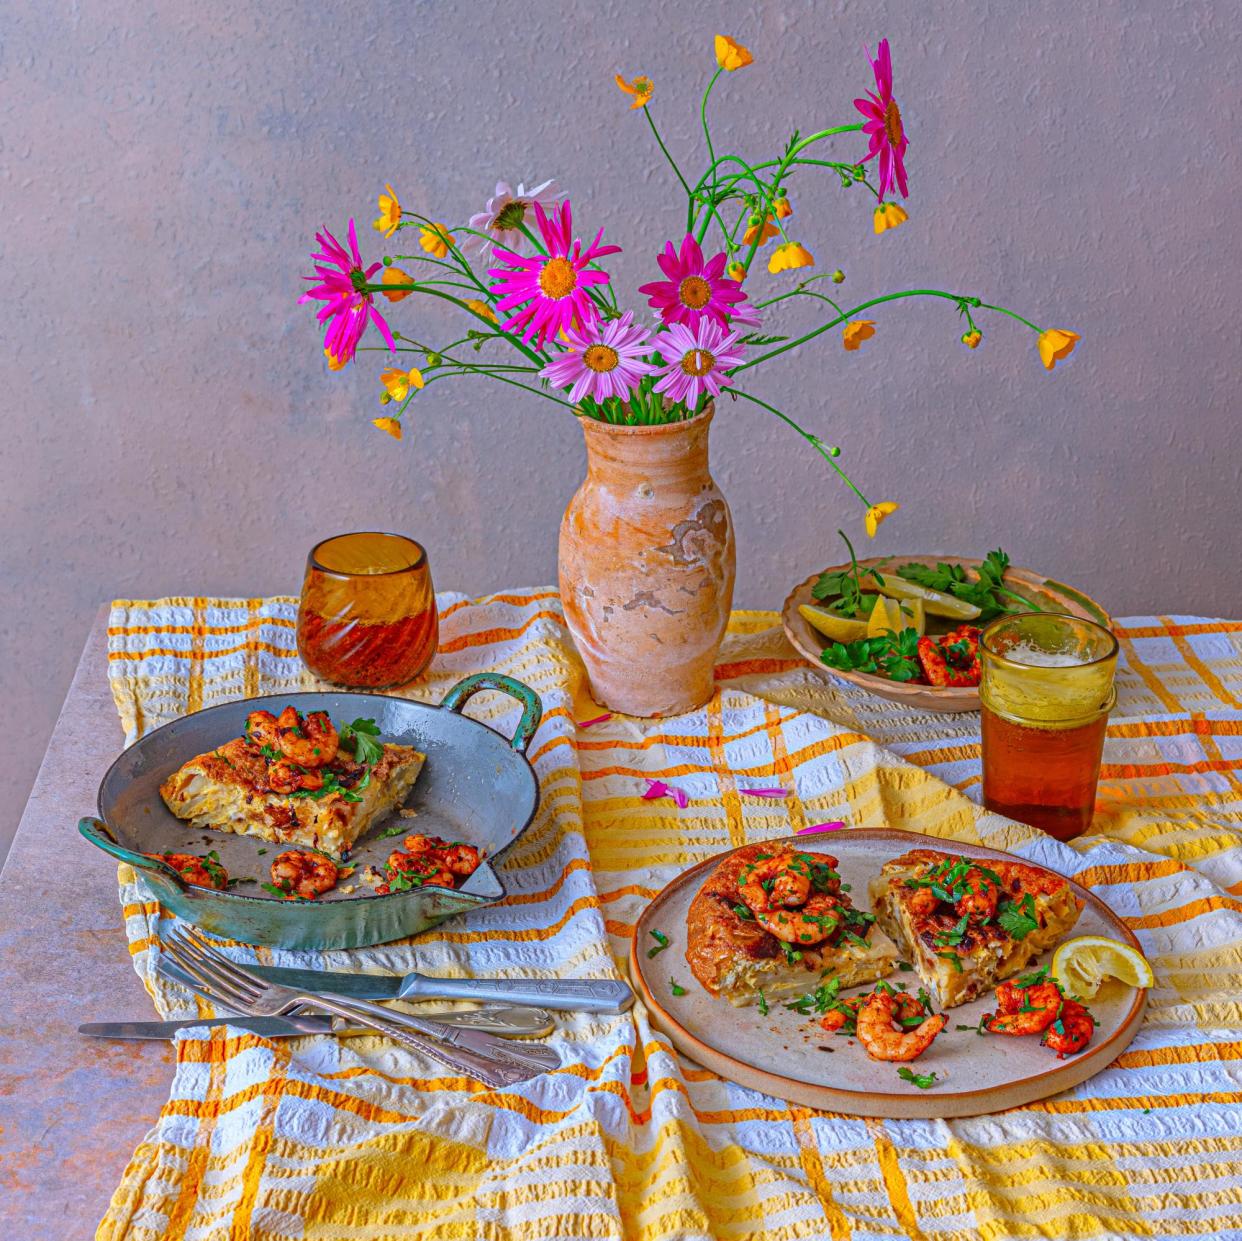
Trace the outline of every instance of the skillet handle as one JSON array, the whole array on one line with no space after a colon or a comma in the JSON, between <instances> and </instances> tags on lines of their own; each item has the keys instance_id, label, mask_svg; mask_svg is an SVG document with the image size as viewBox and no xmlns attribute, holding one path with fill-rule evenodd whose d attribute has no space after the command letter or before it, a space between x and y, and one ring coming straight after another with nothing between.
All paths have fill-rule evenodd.
<instances>
[{"instance_id":1,"label":"skillet handle","mask_svg":"<svg viewBox=\"0 0 1242 1241\"><path fill-rule=\"evenodd\" d=\"M506 694L518 700L523 705L523 712L510 743L515 751L524 754L542 718L542 706L536 693L527 685L503 674L495 673L479 673L464 678L449 690L440 703L441 707L460 714L466 703L475 694L484 690L492 690Z\"/></svg>"},{"instance_id":2,"label":"skillet handle","mask_svg":"<svg viewBox=\"0 0 1242 1241\"><path fill-rule=\"evenodd\" d=\"M178 872L165 862L127 849L117 843L110 829L102 820L92 817L84 817L79 820L78 830L87 841L119 860L127 863L137 870L148 872L174 884L179 890L185 890L187 885Z\"/></svg>"}]
</instances>

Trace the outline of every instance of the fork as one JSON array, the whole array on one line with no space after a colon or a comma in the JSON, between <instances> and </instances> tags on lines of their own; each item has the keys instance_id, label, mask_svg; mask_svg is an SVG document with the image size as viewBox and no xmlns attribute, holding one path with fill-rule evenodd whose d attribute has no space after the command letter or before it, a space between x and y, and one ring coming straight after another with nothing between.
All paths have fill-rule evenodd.
<instances>
[{"instance_id":1,"label":"fork","mask_svg":"<svg viewBox=\"0 0 1242 1241\"><path fill-rule=\"evenodd\" d=\"M216 950L195 931L174 927L162 944L172 960L222 1003L250 1016L284 1016L303 1008L342 1017L370 1028L412 1050L422 1052L449 1067L496 1089L514 1085L560 1066L561 1061L554 1049L539 1044L518 1045L482 1032L456 1028L394 1011L366 1001L332 998L271 983L258 978Z\"/></svg>"}]
</instances>

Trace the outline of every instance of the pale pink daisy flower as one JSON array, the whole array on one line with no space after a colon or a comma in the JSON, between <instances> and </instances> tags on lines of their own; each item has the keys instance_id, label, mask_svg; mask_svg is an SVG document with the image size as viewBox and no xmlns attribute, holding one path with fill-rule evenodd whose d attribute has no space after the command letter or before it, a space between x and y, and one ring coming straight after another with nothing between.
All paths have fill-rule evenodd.
<instances>
[{"instance_id":1,"label":"pale pink daisy flower","mask_svg":"<svg viewBox=\"0 0 1242 1241\"><path fill-rule=\"evenodd\" d=\"M328 323L324 346L332 369L339 369L352 360L369 320L374 323L391 350L395 352L395 341L383 316L375 309L372 293L359 291L358 285L366 285L383 264L377 262L364 269L357 243L355 223L351 218L348 228L349 252L344 248L327 228L315 236L322 249L312 255L317 275L302 278L317 283L297 300L300 304L310 301L322 301L326 303L317 316L319 323Z\"/></svg>"},{"instance_id":2,"label":"pale pink daisy flower","mask_svg":"<svg viewBox=\"0 0 1242 1241\"><path fill-rule=\"evenodd\" d=\"M728 258L723 252L705 261L700 246L692 235L686 234L678 253L671 241L667 242L664 251L657 256L657 262L667 279L642 285L638 292L649 295L649 304L658 311L666 324L684 323L693 328L705 317L724 327L733 305L746 297L739 283L724 275Z\"/></svg>"},{"instance_id":3,"label":"pale pink daisy flower","mask_svg":"<svg viewBox=\"0 0 1242 1241\"><path fill-rule=\"evenodd\" d=\"M684 402L691 410L705 392L714 397L732 382L724 372L742 362L744 351L737 332L730 332L705 318L694 331L682 324L674 323L655 338L655 346L666 364L654 390L663 393L673 402Z\"/></svg>"},{"instance_id":4,"label":"pale pink daisy flower","mask_svg":"<svg viewBox=\"0 0 1242 1241\"><path fill-rule=\"evenodd\" d=\"M566 329L564 335L569 351L557 357L539 373L559 389L571 385L569 400L574 405L586 396L600 402L612 396L625 400L643 375L655 374L657 368L643 359L650 352L649 329L633 323L632 312L626 312L620 318L597 324L586 330Z\"/></svg>"},{"instance_id":5,"label":"pale pink daisy flower","mask_svg":"<svg viewBox=\"0 0 1242 1241\"><path fill-rule=\"evenodd\" d=\"M548 180L530 188L519 182L516 191L505 181L497 182L494 196L487 201L484 211L470 216L469 227L472 231L459 246L463 253L482 254L493 244L520 254L527 239L518 226L524 223L536 201L547 210L553 205L555 198L555 181Z\"/></svg>"},{"instance_id":6,"label":"pale pink daisy flower","mask_svg":"<svg viewBox=\"0 0 1242 1241\"><path fill-rule=\"evenodd\" d=\"M867 119L862 131L870 136L869 149L863 163L878 155L878 193L881 201L891 186L896 185L903 197L909 196L903 158L908 145L899 108L893 96L893 72L888 40L883 38L878 45L876 59L870 61L875 77L877 92L867 91L868 99L855 99L854 106Z\"/></svg>"},{"instance_id":7,"label":"pale pink daisy flower","mask_svg":"<svg viewBox=\"0 0 1242 1241\"><path fill-rule=\"evenodd\" d=\"M503 266L487 270L494 281L491 288L498 294L497 311L503 315L517 308L517 313L501 324L503 331L517 331L524 340L536 339L538 346L572 326L584 331L599 318L587 290L610 282L608 273L590 268L589 264L602 257L620 252L620 246L601 246L602 228L588 248L572 235L572 213L570 201L564 201L546 215L540 203L534 203L535 216L547 253L524 257L497 247L493 258Z\"/></svg>"}]
</instances>

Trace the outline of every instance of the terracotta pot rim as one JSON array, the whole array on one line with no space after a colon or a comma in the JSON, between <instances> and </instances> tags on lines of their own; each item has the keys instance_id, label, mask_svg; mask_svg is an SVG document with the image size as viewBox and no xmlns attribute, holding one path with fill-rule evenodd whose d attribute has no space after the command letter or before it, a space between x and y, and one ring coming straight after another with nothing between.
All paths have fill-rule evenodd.
<instances>
[{"instance_id":1,"label":"terracotta pot rim","mask_svg":"<svg viewBox=\"0 0 1242 1241\"><path fill-rule=\"evenodd\" d=\"M703 411L691 419L670 423L643 425L625 425L605 422L582 415L576 415L586 434L593 431L625 437L634 436L652 436L676 433L705 424L711 420L715 411L715 401L710 401Z\"/></svg>"}]
</instances>

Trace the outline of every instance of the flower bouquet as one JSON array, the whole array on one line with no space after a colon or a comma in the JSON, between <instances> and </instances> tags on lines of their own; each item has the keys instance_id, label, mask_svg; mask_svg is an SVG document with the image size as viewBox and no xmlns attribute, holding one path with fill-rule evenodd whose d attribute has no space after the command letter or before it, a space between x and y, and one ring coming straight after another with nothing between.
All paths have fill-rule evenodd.
<instances>
[{"instance_id":1,"label":"flower bouquet","mask_svg":"<svg viewBox=\"0 0 1242 1241\"><path fill-rule=\"evenodd\" d=\"M1013 310L966 294L931 288L887 292L846 307L839 291L844 272L816 272L809 231L790 200L795 176L826 174L871 203L873 231L879 235L906 223L908 137L895 96L889 43L883 39L870 62L874 88L852 102L857 115L845 123L791 136L778 156L755 160L717 149L709 121L709 101L720 79L752 64L751 52L730 37L715 37L716 65L700 104L705 168L694 180L664 141L651 110L654 84L644 76L615 80L644 118L684 201L684 225L655 252L653 278L635 291L646 306L623 305L604 264L621 247L576 235L572 202L549 181L529 187L499 183L485 210L451 225L403 206L389 184L373 226L386 238L417 234L417 251L364 263L352 219L346 247L324 228L303 302L319 302L327 366L340 371L366 348L407 356L380 374L385 412L373 424L399 440L410 403L441 381L478 375L557 404L577 417L588 439L589 476L570 504L561 531L561 590L566 616L601 703L638 714L665 713L698 705L712 693L711 670L731 605L735 554L729 510L707 471L707 427L721 393L758 405L785 423L830 466L858 500L869 536L899 505L869 500L840 463L841 451L754 392L752 371L839 328L843 350L856 351L877 332L871 309L907 298L938 298L958 313L965 347L978 347L984 313L1005 315L1035 333L1039 355L1048 370L1072 352L1079 337L1071 331L1041 328ZM394 304L416 294L452 303L466 318L459 338L443 344L389 327L377 298ZM820 321L798 334L772 332L770 318L786 302L814 308ZM776 286L753 292L761 253ZM854 141L849 158L827 159L835 143ZM383 345L362 346L368 326L375 326Z\"/></svg>"}]
</instances>

